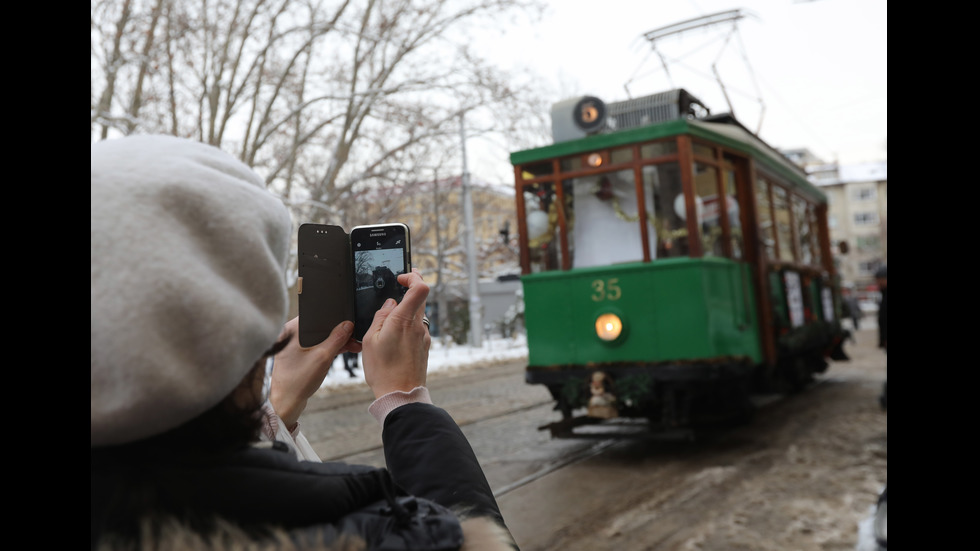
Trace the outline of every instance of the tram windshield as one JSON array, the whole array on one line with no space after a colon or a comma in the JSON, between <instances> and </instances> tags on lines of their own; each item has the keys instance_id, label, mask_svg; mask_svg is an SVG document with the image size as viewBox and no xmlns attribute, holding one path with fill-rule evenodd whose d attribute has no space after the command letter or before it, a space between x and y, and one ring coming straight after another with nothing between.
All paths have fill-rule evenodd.
<instances>
[{"instance_id":1,"label":"tram windshield","mask_svg":"<svg viewBox=\"0 0 980 551\"><path fill-rule=\"evenodd\" d=\"M577 268L644 260L644 247L640 225L639 192L645 204L643 211L651 259L689 255L685 205L678 163L670 162L656 165L644 165L640 171L643 181L642 190L638 192L632 168L565 179L562 185L564 206L560 207L554 185L550 183L534 184L525 187L524 198L531 272L561 269L561 228L558 215L563 216L567 230L567 248L571 266Z\"/></svg>"},{"instance_id":2,"label":"tram windshield","mask_svg":"<svg viewBox=\"0 0 980 551\"><path fill-rule=\"evenodd\" d=\"M645 196L653 198L653 210L648 210L653 216L652 221L657 233L650 233L650 242L656 246L651 248L651 258L663 258L689 255L689 249L687 237L686 214L679 168L676 162L654 165L646 165L642 169Z\"/></svg>"},{"instance_id":3,"label":"tram windshield","mask_svg":"<svg viewBox=\"0 0 980 551\"><path fill-rule=\"evenodd\" d=\"M524 201L526 212L526 233L532 273L561 269L560 227L558 223L559 207L554 185L549 183L534 184L527 186L524 191Z\"/></svg>"}]
</instances>

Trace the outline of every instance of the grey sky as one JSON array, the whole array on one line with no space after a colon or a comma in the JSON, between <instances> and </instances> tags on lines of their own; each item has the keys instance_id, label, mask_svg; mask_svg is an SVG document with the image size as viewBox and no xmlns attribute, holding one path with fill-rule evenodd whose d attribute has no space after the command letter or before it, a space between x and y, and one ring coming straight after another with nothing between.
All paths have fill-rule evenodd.
<instances>
[{"instance_id":1,"label":"grey sky","mask_svg":"<svg viewBox=\"0 0 980 551\"><path fill-rule=\"evenodd\" d=\"M594 95L609 103L680 87L698 97L715 113L731 111L746 126L776 148L807 148L826 160L849 163L886 160L887 116L887 4L885 0L689 0L639 2L635 0L550 0L551 8L541 24L513 24L503 36L493 30L474 38L474 45L487 44L483 53L506 68L527 68L537 74L554 101L580 95ZM511 170L500 144L494 145L467 144L472 174L494 181L507 182ZM658 40L656 52L642 36L650 30L701 16L737 9L747 16L736 23L722 23ZM713 63L731 103L731 107L713 72Z\"/></svg>"}]
</instances>

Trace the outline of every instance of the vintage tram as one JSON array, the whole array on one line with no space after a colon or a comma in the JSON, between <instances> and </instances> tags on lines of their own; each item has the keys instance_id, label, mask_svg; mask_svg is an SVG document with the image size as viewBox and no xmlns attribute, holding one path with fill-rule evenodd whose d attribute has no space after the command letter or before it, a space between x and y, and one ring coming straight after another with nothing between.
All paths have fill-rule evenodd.
<instances>
[{"instance_id":1,"label":"vintage tram","mask_svg":"<svg viewBox=\"0 0 980 551\"><path fill-rule=\"evenodd\" d=\"M743 418L752 411L751 396L758 393L789 393L801 390L829 366L828 359L845 359L839 290L828 229L826 196L809 182L804 171L727 114L713 115L700 101L682 88L609 105L589 95L560 102L552 107L553 144L510 154L515 179L528 359L526 382L547 386L563 419L547 426L556 437L575 436L585 425L641 422L652 430L685 427Z\"/></svg>"}]
</instances>

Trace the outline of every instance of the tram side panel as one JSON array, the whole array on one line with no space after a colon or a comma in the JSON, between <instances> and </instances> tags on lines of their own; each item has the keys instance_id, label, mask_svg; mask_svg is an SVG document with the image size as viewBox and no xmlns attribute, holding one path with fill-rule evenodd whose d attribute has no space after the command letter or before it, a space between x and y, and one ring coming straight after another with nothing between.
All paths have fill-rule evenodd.
<instances>
[{"instance_id":1,"label":"tram side panel","mask_svg":"<svg viewBox=\"0 0 980 551\"><path fill-rule=\"evenodd\" d=\"M599 370L635 395L621 397L620 407L628 402L658 406L673 385L721 385L749 377L753 366L761 360L758 326L754 313L755 301L747 264L716 258L701 259L679 258L652 262L523 275L526 327L529 351L527 383L547 385L564 411L587 405L589 380ZM615 313L623 321L623 333L617 341L605 342L596 335L595 321L604 313ZM650 411L636 410L637 415L648 416Z\"/></svg>"},{"instance_id":2,"label":"tram side panel","mask_svg":"<svg viewBox=\"0 0 980 551\"><path fill-rule=\"evenodd\" d=\"M530 274L522 277L530 367L601 365L616 362L637 362L652 363L713 358L725 356L746 357L757 363L761 360L753 292L746 264L716 258L702 259L677 258L648 263L635 263L604 267ZM594 324L599 315L606 312L618 313L623 320L624 333L619 340L609 343L597 338Z\"/></svg>"},{"instance_id":3,"label":"tram side panel","mask_svg":"<svg viewBox=\"0 0 980 551\"><path fill-rule=\"evenodd\" d=\"M828 366L827 359L848 360L843 350L843 339L847 336L840 323L838 299L831 281L824 277L808 277L796 269L775 267L768 273L773 327L766 329L774 334L776 346L776 365L761 365L757 383L760 391L794 392L800 390L810 382L813 374L825 371Z\"/></svg>"}]
</instances>

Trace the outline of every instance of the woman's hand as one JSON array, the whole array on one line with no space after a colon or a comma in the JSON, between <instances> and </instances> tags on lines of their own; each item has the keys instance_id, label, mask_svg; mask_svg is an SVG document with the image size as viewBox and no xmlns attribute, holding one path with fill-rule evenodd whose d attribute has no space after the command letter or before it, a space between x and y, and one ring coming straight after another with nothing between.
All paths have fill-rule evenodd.
<instances>
[{"instance_id":1,"label":"woman's hand","mask_svg":"<svg viewBox=\"0 0 980 551\"><path fill-rule=\"evenodd\" d=\"M408 392L418 386L424 386L426 381L428 354L431 341L428 329L422 322L425 310L425 302L430 289L416 268L410 273L398 275L398 282L408 288L401 302L397 303L390 298L375 315L373 322L362 340L362 358L365 379L376 399L392 391Z\"/></svg>"},{"instance_id":2,"label":"woman's hand","mask_svg":"<svg viewBox=\"0 0 980 551\"><path fill-rule=\"evenodd\" d=\"M275 355L269 397L270 402L288 430L293 430L310 397L318 390L338 354L348 351L353 352L361 352L361 345L352 339L354 324L350 321L345 321L336 326L328 337L319 344L309 348L300 347L298 339L298 316L286 323L278 340L288 340L288 344Z\"/></svg>"}]
</instances>

